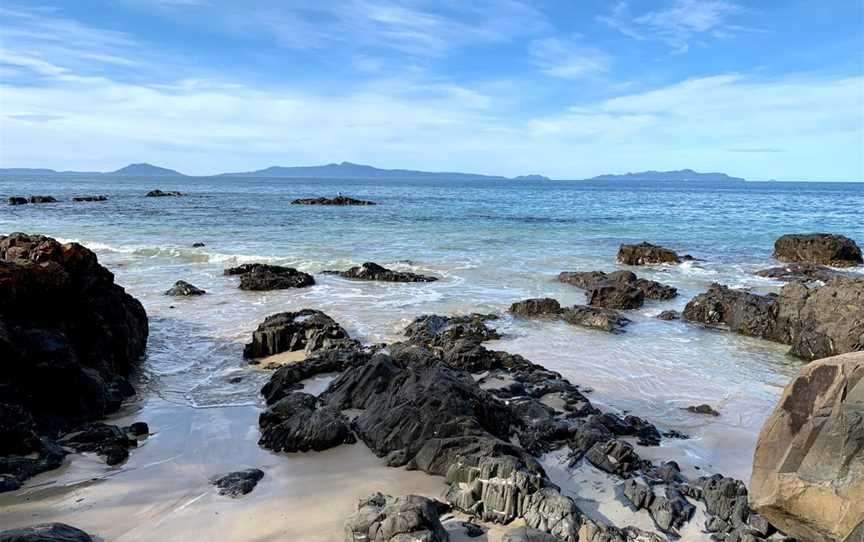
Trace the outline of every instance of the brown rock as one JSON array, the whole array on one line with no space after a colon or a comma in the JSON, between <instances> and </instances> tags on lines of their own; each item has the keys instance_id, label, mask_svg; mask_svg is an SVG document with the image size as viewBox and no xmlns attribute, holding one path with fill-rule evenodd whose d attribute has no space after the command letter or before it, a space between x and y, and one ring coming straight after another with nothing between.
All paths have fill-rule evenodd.
<instances>
[{"instance_id":1,"label":"brown rock","mask_svg":"<svg viewBox=\"0 0 864 542\"><path fill-rule=\"evenodd\" d=\"M821 233L813 234L795 234L783 235L775 241L774 250L774 257L780 261L789 262L806 262L841 267L855 266L864 263L861 251L853 239L840 235Z\"/></svg>"},{"instance_id":2,"label":"brown rock","mask_svg":"<svg viewBox=\"0 0 864 542\"><path fill-rule=\"evenodd\" d=\"M664 247L644 242L643 243L631 245L624 244L620 245L617 257L618 262L627 265L677 264L681 263L681 260L675 251L668 249Z\"/></svg>"},{"instance_id":3,"label":"brown rock","mask_svg":"<svg viewBox=\"0 0 864 542\"><path fill-rule=\"evenodd\" d=\"M777 406L762 428L755 452L750 494L751 506L782 531L799 539L817 542L852 541L864 540L864 353L859 352L818 360L804 367L799 374L786 388Z\"/></svg>"}]
</instances>

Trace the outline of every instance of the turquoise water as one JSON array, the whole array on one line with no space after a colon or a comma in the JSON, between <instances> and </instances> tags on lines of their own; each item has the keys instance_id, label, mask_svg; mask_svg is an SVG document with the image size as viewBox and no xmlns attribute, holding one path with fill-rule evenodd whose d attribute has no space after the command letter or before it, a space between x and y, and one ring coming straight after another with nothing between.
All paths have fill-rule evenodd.
<instances>
[{"instance_id":1,"label":"turquoise water","mask_svg":"<svg viewBox=\"0 0 864 542\"><path fill-rule=\"evenodd\" d=\"M618 244L649 240L703 260L676 267L638 270L638 274L679 287L680 297L671 302L651 302L627 315L635 321L625 334L614 336L552 322L527 322L505 318L496 323L506 335L495 347L522 354L593 390L592 400L611 409L637 412L665 428L691 433L691 440L668 442L664 451L692 464L746 478L758 430L800 362L785 355L785 346L653 318L663 309L681 309L688 300L715 281L764 292L778 289L779 283L754 276L752 272L770 265L773 240L782 233L820 231L842 233L864 243L864 184L760 183L733 185L551 181L345 181L215 178L143 179L139 178L0 178L0 196L50 194L64 201L52 205L0 206L0 232L25 231L80 242L93 249L127 289L144 303L151 318L151 340L140 378L144 397L157 397L185 408L259 404L258 389L268 374L245 369L240 353L254 326L269 313L308 307L325 310L358 338L370 342L398 340L401 327L419 314L503 311L513 300L548 295L568 304L584 302L582 291L553 281L559 271L614 270ZM234 278L221 276L223 267L256 260L294 266L311 273L371 261L391 267L436 275L443 280L430 284L357 283L331 276L316 276L317 286L304 290L261 293L240 292ZM380 202L376 207L311 207L290 205L291 199L340 193ZM188 280L210 293L199 299L172 299L161 294L178 279ZM706 419L680 410L696 402L709 402L723 413L719 418ZM142 195L153 188L186 192L182 198L146 198ZM103 203L71 203L72 195L105 194L110 200Z\"/></svg>"}]
</instances>

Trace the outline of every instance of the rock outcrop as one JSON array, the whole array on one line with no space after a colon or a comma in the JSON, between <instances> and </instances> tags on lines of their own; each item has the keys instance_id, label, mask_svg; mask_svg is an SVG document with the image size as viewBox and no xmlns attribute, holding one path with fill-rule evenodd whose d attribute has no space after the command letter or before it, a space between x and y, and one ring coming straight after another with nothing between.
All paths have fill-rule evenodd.
<instances>
[{"instance_id":1,"label":"rock outcrop","mask_svg":"<svg viewBox=\"0 0 864 542\"><path fill-rule=\"evenodd\" d=\"M79 196L73 197L73 202L100 202L107 201L107 196L103 195L87 195L83 196Z\"/></svg>"},{"instance_id":2,"label":"rock outcrop","mask_svg":"<svg viewBox=\"0 0 864 542\"><path fill-rule=\"evenodd\" d=\"M339 195L333 198L320 197L316 198L306 198L296 199L291 202L291 204L298 205L324 205L347 206L360 206L377 205L377 203L375 202L357 199L346 196Z\"/></svg>"},{"instance_id":3,"label":"rock outcrop","mask_svg":"<svg viewBox=\"0 0 864 542\"><path fill-rule=\"evenodd\" d=\"M183 280L178 280L170 289L165 292L165 295L174 296L196 296L203 295L207 292Z\"/></svg>"},{"instance_id":4,"label":"rock outcrop","mask_svg":"<svg viewBox=\"0 0 864 542\"><path fill-rule=\"evenodd\" d=\"M59 201L52 196L44 195L38 195L36 196L30 196L29 203L33 204L48 203L55 203Z\"/></svg>"},{"instance_id":5,"label":"rock outcrop","mask_svg":"<svg viewBox=\"0 0 864 542\"><path fill-rule=\"evenodd\" d=\"M812 234L793 234L783 235L775 241L774 250L774 258L784 262L804 262L827 265L838 267L847 267L863 264L862 253L855 241L845 236L825 233L816 233Z\"/></svg>"},{"instance_id":6,"label":"rock outcrop","mask_svg":"<svg viewBox=\"0 0 864 542\"><path fill-rule=\"evenodd\" d=\"M629 309L641 307L645 299L660 300L669 300L677 297L677 289L649 279L639 278L633 273L629 271L618 271L607 273L600 271L590 272L561 272L557 279L562 282L574 285L585 290L589 306L599 306L614 309Z\"/></svg>"},{"instance_id":7,"label":"rock outcrop","mask_svg":"<svg viewBox=\"0 0 864 542\"><path fill-rule=\"evenodd\" d=\"M220 495L236 498L250 493L264 476L264 472L261 469L253 468L240 471L231 472L213 479L212 484L216 486Z\"/></svg>"},{"instance_id":8,"label":"rock outcrop","mask_svg":"<svg viewBox=\"0 0 864 542\"><path fill-rule=\"evenodd\" d=\"M765 423L759 436L754 459L750 498L751 506L769 521L786 533L802 540L823 542L864 540L864 411L864 353L851 353L812 362L803 368L797 377L788 384L775 409Z\"/></svg>"},{"instance_id":9,"label":"rock outcrop","mask_svg":"<svg viewBox=\"0 0 864 542\"><path fill-rule=\"evenodd\" d=\"M345 527L345 542L367 542L447 542L449 538L441 523L440 514L448 508L445 504L421 496L413 495L394 497L377 493L359 500L356 512L348 518Z\"/></svg>"},{"instance_id":10,"label":"rock outcrop","mask_svg":"<svg viewBox=\"0 0 864 542\"><path fill-rule=\"evenodd\" d=\"M239 288L243 290L259 291L308 287L315 284L314 278L310 275L293 268L267 264L251 263L223 270L225 275L240 275L240 281Z\"/></svg>"},{"instance_id":11,"label":"rock outcrop","mask_svg":"<svg viewBox=\"0 0 864 542\"><path fill-rule=\"evenodd\" d=\"M304 351L309 353L351 342L348 333L326 313L312 309L304 309L299 311L278 313L267 317L253 333L252 341L244 347L244 358L260 358L288 351Z\"/></svg>"},{"instance_id":12,"label":"rock outcrop","mask_svg":"<svg viewBox=\"0 0 864 542\"><path fill-rule=\"evenodd\" d=\"M507 312L525 318L560 319L571 325L598 329L609 332L618 333L623 331L624 327L631 321L613 310L605 308L581 305L576 305L567 308L561 307L558 301L551 298L535 298L513 303Z\"/></svg>"},{"instance_id":13,"label":"rock outcrop","mask_svg":"<svg viewBox=\"0 0 864 542\"><path fill-rule=\"evenodd\" d=\"M682 260L675 251L664 247L645 242L631 245L625 244L620 245L616 260L621 264L630 265L679 264Z\"/></svg>"},{"instance_id":14,"label":"rock outcrop","mask_svg":"<svg viewBox=\"0 0 864 542\"><path fill-rule=\"evenodd\" d=\"M29 202L27 198L25 197L16 196L12 196L7 199L9 205L21 205L28 204Z\"/></svg>"},{"instance_id":15,"label":"rock outcrop","mask_svg":"<svg viewBox=\"0 0 864 542\"><path fill-rule=\"evenodd\" d=\"M352 267L345 271L323 271L324 274L338 275L344 278L369 281L398 282L414 283L421 282L433 282L439 279L436 277L408 272L403 272L391 270L372 262L367 262L359 266Z\"/></svg>"},{"instance_id":16,"label":"rock outcrop","mask_svg":"<svg viewBox=\"0 0 864 542\"><path fill-rule=\"evenodd\" d=\"M347 419L338 409L328 405L319 406L317 398L306 393L292 392L270 405L259 417L259 425L261 429L260 446L279 452L291 452L322 451L337 446L356 442Z\"/></svg>"},{"instance_id":17,"label":"rock outcrop","mask_svg":"<svg viewBox=\"0 0 864 542\"><path fill-rule=\"evenodd\" d=\"M834 278L845 275L843 273L822 265L803 262L797 262L778 267L774 267L758 271L754 274L764 277L782 281L809 280L815 280L826 282Z\"/></svg>"},{"instance_id":18,"label":"rock outcrop","mask_svg":"<svg viewBox=\"0 0 864 542\"><path fill-rule=\"evenodd\" d=\"M11 529L0 531L0 542L93 542L94 539L86 532L77 528L61 523L46 523L22 528Z\"/></svg>"},{"instance_id":19,"label":"rock outcrop","mask_svg":"<svg viewBox=\"0 0 864 542\"><path fill-rule=\"evenodd\" d=\"M182 196L183 193L176 191L163 191L159 189L155 189L150 191L146 195L146 197L175 197Z\"/></svg>"}]
</instances>

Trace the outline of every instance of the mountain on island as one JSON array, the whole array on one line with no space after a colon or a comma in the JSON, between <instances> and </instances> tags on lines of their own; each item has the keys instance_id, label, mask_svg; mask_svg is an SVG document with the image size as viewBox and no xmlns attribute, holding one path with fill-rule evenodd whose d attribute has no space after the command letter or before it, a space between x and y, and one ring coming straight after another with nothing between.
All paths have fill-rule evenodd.
<instances>
[{"instance_id":1,"label":"mountain on island","mask_svg":"<svg viewBox=\"0 0 864 542\"><path fill-rule=\"evenodd\" d=\"M551 179L543 175L535 174L528 174L530 175L525 175L514 177L513 180L532 181L547 181Z\"/></svg>"},{"instance_id":2,"label":"mountain on island","mask_svg":"<svg viewBox=\"0 0 864 542\"><path fill-rule=\"evenodd\" d=\"M400 169L382 169L367 165L356 164L348 162L342 162L316 166L299 166L291 167L275 166L260 170L246 172L224 173L219 176L240 177L304 178L337 179L439 179L460 180L485 179L504 179L505 177L453 172L429 172Z\"/></svg>"},{"instance_id":3,"label":"mountain on island","mask_svg":"<svg viewBox=\"0 0 864 542\"><path fill-rule=\"evenodd\" d=\"M183 176L183 174L174 170L156 166L146 163L135 163L106 174L110 175L125 176Z\"/></svg>"},{"instance_id":4,"label":"mountain on island","mask_svg":"<svg viewBox=\"0 0 864 542\"><path fill-rule=\"evenodd\" d=\"M594 177L586 180L597 181L692 181L715 182L746 182L746 179L736 177L732 177L724 173L710 172L712 173L704 173L696 172L690 169L684 169L675 171L649 171L621 174L607 174Z\"/></svg>"}]
</instances>

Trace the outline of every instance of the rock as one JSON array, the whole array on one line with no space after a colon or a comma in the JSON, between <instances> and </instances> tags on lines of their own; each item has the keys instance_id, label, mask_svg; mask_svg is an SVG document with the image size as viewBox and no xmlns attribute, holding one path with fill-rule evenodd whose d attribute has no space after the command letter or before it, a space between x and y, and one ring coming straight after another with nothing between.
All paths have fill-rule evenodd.
<instances>
[{"instance_id":1,"label":"rock","mask_svg":"<svg viewBox=\"0 0 864 542\"><path fill-rule=\"evenodd\" d=\"M79 196L73 197L73 202L100 202L107 201L107 196L103 195L88 195L84 196Z\"/></svg>"},{"instance_id":2,"label":"rock","mask_svg":"<svg viewBox=\"0 0 864 542\"><path fill-rule=\"evenodd\" d=\"M282 365L273 374L261 390L267 404L271 405L294 391L300 390L303 386L302 381L319 374L330 373L338 373L368 362L372 354L348 345L315 352L304 360Z\"/></svg>"},{"instance_id":3,"label":"rock","mask_svg":"<svg viewBox=\"0 0 864 542\"><path fill-rule=\"evenodd\" d=\"M260 446L278 452L292 452L321 451L341 445L355 443L356 439L349 428L348 420L336 409L328 406L318 407L316 397L305 393L293 392L278 400L259 416L259 425L261 429Z\"/></svg>"},{"instance_id":4,"label":"rock","mask_svg":"<svg viewBox=\"0 0 864 542\"><path fill-rule=\"evenodd\" d=\"M653 488L635 479L628 479L624 485L624 495L636 509L644 509L648 511L658 528L663 532L677 534L678 530L688 522L695 512L695 507L691 504L676 489L666 486L665 495L659 495L654 492Z\"/></svg>"},{"instance_id":5,"label":"rock","mask_svg":"<svg viewBox=\"0 0 864 542\"><path fill-rule=\"evenodd\" d=\"M644 299L665 300L674 299L677 295L677 289L659 282L637 277L634 273L627 271L618 271L607 273L600 271L590 272L564 272L559 274L558 280L585 289L589 305L602 306L615 309L637 308L642 306Z\"/></svg>"},{"instance_id":6,"label":"rock","mask_svg":"<svg viewBox=\"0 0 864 542\"><path fill-rule=\"evenodd\" d=\"M645 242L632 245L623 244L620 246L617 256L617 261L622 264L629 265L677 264L681 263L681 260L675 251Z\"/></svg>"},{"instance_id":7,"label":"rock","mask_svg":"<svg viewBox=\"0 0 864 542\"><path fill-rule=\"evenodd\" d=\"M304 309L299 311L278 313L267 317L253 333L252 342L247 344L244 349L244 358L260 358L288 351L304 350L308 353L323 349L346 344L350 339L348 333L336 322L323 312L311 309Z\"/></svg>"},{"instance_id":8,"label":"rock","mask_svg":"<svg viewBox=\"0 0 864 542\"><path fill-rule=\"evenodd\" d=\"M598 442L589 448L584 457L597 468L609 473L624 477L642 466L642 461L635 452L630 444L621 440L614 439L604 442Z\"/></svg>"},{"instance_id":9,"label":"rock","mask_svg":"<svg viewBox=\"0 0 864 542\"><path fill-rule=\"evenodd\" d=\"M217 487L220 495L236 498L250 493L264 476L264 471L255 468L232 472L214 479L211 483Z\"/></svg>"},{"instance_id":10,"label":"rock","mask_svg":"<svg viewBox=\"0 0 864 542\"><path fill-rule=\"evenodd\" d=\"M28 199L24 197L13 196L8 198L8 201L9 205L23 205L29 203Z\"/></svg>"},{"instance_id":11,"label":"rock","mask_svg":"<svg viewBox=\"0 0 864 542\"><path fill-rule=\"evenodd\" d=\"M598 307L604 307L610 309L635 309L641 307L644 303L644 293L636 287L628 284L616 283L611 282L605 284L593 286L586 291L587 305Z\"/></svg>"},{"instance_id":12,"label":"rock","mask_svg":"<svg viewBox=\"0 0 864 542\"><path fill-rule=\"evenodd\" d=\"M710 516L710 521L706 526L710 532L729 533L746 524L750 511L747 501L747 490L743 482L717 474L707 478L700 479L702 491L702 499L706 507L706 513Z\"/></svg>"},{"instance_id":13,"label":"rock","mask_svg":"<svg viewBox=\"0 0 864 542\"><path fill-rule=\"evenodd\" d=\"M864 535L864 396L864 353L858 352L822 359L806 365L786 387L776 407L763 426L756 446L751 483L750 503L758 513L785 533L800 539L817 542L861 540Z\"/></svg>"},{"instance_id":14,"label":"rock","mask_svg":"<svg viewBox=\"0 0 864 542\"><path fill-rule=\"evenodd\" d=\"M252 263L224 270L224 275L240 275L239 289L257 291L307 287L315 284L314 278L310 275L293 268L266 264Z\"/></svg>"},{"instance_id":15,"label":"rock","mask_svg":"<svg viewBox=\"0 0 864 542\"><path fill-rule=\"evenodd\" d=\"M623 332L623 328L631 322L629 319L610 309L580 305L575 305L564 310L561 317L568 324L598 329L609 332L616 333Z\"/></svg>"},{"instance_id":16,"label":"rock","mask_svg":"<svg viewBox=\"0 0 864 542\"><path fill-rule=\"evenodd\" d=\"M473 343L483 342L500 338L500 334L495 330L487 326L486 322L497 319L496 315L480 314L475 313L470 315L458 316L424 315L417 318L407 326L403 333L413 342L431 348L439 348L443 346L451 346L459 340L467 340Z\"/></svg>"},{"instance_id":17,"label":"rock","mask_svg":"<svg viewBox=\"0 0 864 542\"><path fill-rule=\"evenodd\" d=\"M192 244L193 249L194 248L202 248L206 246L205 243L201 242L196 242Z\"/></svg>"},{"instance_id":18,"label":"rock","mask_svg":"<svg viewBox=\"0 0 864 542\"><path fill-rule=\"evenodd\" d=\"M336 196L338 197L330 198L323 197L296 199L291 202L291 204L298 205L325 205L348 206L359 206L378 205L375 202L362 200L340 195Z\"/></svg>"},{"instance_id":19,"label":"rock","mask_svg":"<svg viewBox=\"0 0 864 542\"><path fill-rule=\"evenodd\" d=\"M150 191L145 195L148 197L175 197L184 195L180 191L163 191L159 189L155 189Z\"/></svg>"},{"instance_id":20,"label":"rock","mask_svg":"<svg viewBox=\"0 0 864 542\"><path fill-rule=\"evenodd\" d=\"M51 196L46 196L30 196L29 203L33 204L46 203L54 203L58 201L57 199Z\"/></svg>"},{"instance_id":21,"label":"rock","mask_svg":"<svg viewBox=\"0 0 864 542\"><path fill-rule=\"evenodd\" d=\"M674 310L665 310L660 313L657 317L658 319L666 321L678 320L681 317L679 312Z\"/></svg>"},{"instance_id":22,"label":"rock","mask_svg":"<svg viewBox=\"0 0 864 542\"><path fill-rule=\"evenodd\" d=\"M789 262L806 262L841 267L855 266L863 263L861 250L853 240L846 236L822 233L812 234L793 234L783 235L775 241L774 250L774 257L780 261Z\"/></svg>"},{"instance_id":23,"label":"rock","mask_svg":"<svg viewBox=\"0 0 864 542\"><path fill-rule=\"evenodd\" d=\"M447 542L449 538L441 523L439 514L446 506L430 499L414 495L396 497L386 496L380 493L375 493L358 501L357 510L345 523L345 542L363 541L376 542Z\"/></svg>"},{"instance_id":24,"label":"rock","mask_svg":"<svg viewBox=\"0 0 864 542\"><path fill-rule=\"evenodd\" d=\"M129 456L128 449L137 447L137 436L149 434L147 426L142 421L126 428L100 423L93 423L85 424L64 435L58 440L58 444L64 447L72 449L80 453L89 452L96 453L104 458L108 465L113 466L124 462Z\"/></svg>"},{"instance_id":25,"label":"rock","mask_svg":"<svg viewBox=\"0 0 864 542\"><path fill-rule=\"evenodd\" d=\"M173 287L166 291L164 295L175 296L196 296L205 294L207 292L187 282L180 280L178 280Z\"/></svg>"},{"instance_id":26,"label":"rock","mask_svg":"<svg viewBox=\"0 0 864 542\"><path fill-rule=\"evenodd\" d=\"M503 542L558 542L557 538L543 531L523 526L511 529L504 533L500 540Z\"/></svg>"},{"instance_id":27,"label":"rock","mask_svg":"<svg viewBox=\"0 0 864 542\"><path fill-rule=\"evenodd\" d=\"M685 411L686 410L692 413L714 416L718 416L721 414L708 404L701 404L699 405L693 405L686 407Z\"/></svg>"},{"instance_id":28,"label":"rock","mask_svg":"<svg viewBox=\"0 0 864 542\"><path fill-rule=\"evenodd\" d=\"M324 274L335 274L345 278L359 280L393 282L407 282L411 283L424 282L433 282L438 280L438 277L429 276L407 272L401 272L388 269L372 262L366 262L360 266L356 266L344 271L325 271Z\"/></svg>"},{"instance_id":29,"label":"rock","mask_svg":"<svg viewBox=\"0 0 864 542\"><path fill-rule=\"evenodd\" d=\"M706 293L700 294L693 298L686 306L682 314L683 319L715 326L725 326L730 330L744 335L763 338L771 338L774 333L776 318L776 296L770 295L764 296L732 289L719 284L713 284Z\"/></svg>"},{"instance_id":30,"label":"rock","mask_svg":"<svg viewBox=\"0 0 864 542\"><path fill-rule=\"evenodd\" d=\"M779 267L775 267L757 271L756 275L783 281L804 280L815 280L826 282L838 276L845 276L842 272L836 271L828 267L816 264L803 262L801 263L792 263Z\"/></svg>"},{"instance_id":31,"label":"rock","mask_svg":"<svg viewBox=\"0 0 864 542\"><path fill-rule=\"evenodd\" d=\"M537 298L520 301L512 304L507 312L525 318L534 318L553 317L558 318L562 312L562 308L557 300L550 298Z\"/></svg>"},{"instance_id":32,"label":"rock","mask_svg":"<svg viewBox=\"0 0 864 542\"><path fill-rule=\"evenodd\" d=\"M94 539L87 533L74 527L61 523L46 523L28 527L4 530L0 532L0 542L93 542Z\"/></svg>"}]
</instances>

